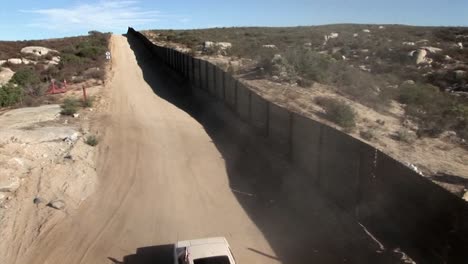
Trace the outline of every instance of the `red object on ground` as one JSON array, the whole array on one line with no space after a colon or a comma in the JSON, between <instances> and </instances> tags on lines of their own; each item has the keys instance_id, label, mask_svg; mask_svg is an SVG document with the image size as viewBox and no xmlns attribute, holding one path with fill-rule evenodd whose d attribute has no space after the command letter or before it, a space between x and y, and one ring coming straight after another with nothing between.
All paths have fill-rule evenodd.
<instances>
[{"instance_id":1,"label":"red object on ground","mask_svg":"<svg viewBox=\"0 0 468 264\"><path fill-rule=\"evenodd\" d=\"M65 93L67 90L67 85L66 80L61 84L57 85L54 80L51 83L51 85L47 91L46 94L54 94Z\"/></svg>"}]
</instances>

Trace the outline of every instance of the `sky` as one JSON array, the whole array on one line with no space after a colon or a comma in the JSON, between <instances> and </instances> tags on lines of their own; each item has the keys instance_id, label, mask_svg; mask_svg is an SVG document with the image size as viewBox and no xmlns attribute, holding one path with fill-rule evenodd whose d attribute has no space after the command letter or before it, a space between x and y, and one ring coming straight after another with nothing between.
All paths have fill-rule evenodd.
<instances>
[{"instance_id":1,"label":"sky","mask_svg":"<svg viewBox=\"0 0 468 264\"><path fill-rule=\"evenodd\" d=\"M15 1L3 1L0 11L0 40L18 40L54 38L87 34L88 31L95 30L106 32L124 33L129 25L138 30L143 29L185 29L242 26L283 26L318 25L340 23L388 24L398 24L436 26L468 26L468 0L343 0L259 0L215 1L193 0L183 1L173 0L169 1L131 0L49 0L45 1L29 0L17 0Z\"/></svg>"}]
</instances>

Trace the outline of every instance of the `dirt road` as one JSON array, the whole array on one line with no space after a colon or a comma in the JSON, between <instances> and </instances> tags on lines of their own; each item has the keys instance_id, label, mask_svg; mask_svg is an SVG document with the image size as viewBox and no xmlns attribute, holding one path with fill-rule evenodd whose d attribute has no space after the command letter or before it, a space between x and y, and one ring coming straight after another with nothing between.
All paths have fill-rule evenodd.
<instances>
[{"instance_id":1,"label":"dirt road","mask_svg":"<svg viewBox=\"0 0 468 264\"><path fill-rule=\"evenodd\" d=\"M121 36L112 36L113 78L107 88L110 102L109 117L101 124L105 131L100 147L98 165L99 187L93 197L86 201L76 214L54 228L35 242L24 259L17 263L109 263L121 261L124 256L134 254L137 248L168 244L178 240L212 236L226 236L233 245L238 260L250 260L244 263L270 263L272 259L241 249L249 246L272 255L274 254L266 241L239 204L229 187L224 160L202 126L186 113L155 95L142 76L142 72L126 39Z\"/></svg>"},{"instance_id":2,"label":"dirt road","mask_svg":"<svg viewBox=\"0 0 468 264\"><path fill-rule=\"evenodd\" d=\"M113 55L112 76L105 92L109 103L106 117L96 123L100 132L98 167L99 186L95 194L83 203L79 210L46 232L42 232L23 255L18 256L16 263L171 263L171 243L181 240L213 236L226 236L239 263L396 263L375 252L379 248L352 218L327 201L320 192L314 189L305 176L292 170L286 161L269 150L268 143L264 142L214 100L197 103L206 107L190 112L165 99L163 90L177 88L163 66L139 49L138 45L122 36L112 36L111 42Z\"/></svg>"}]
</instances>

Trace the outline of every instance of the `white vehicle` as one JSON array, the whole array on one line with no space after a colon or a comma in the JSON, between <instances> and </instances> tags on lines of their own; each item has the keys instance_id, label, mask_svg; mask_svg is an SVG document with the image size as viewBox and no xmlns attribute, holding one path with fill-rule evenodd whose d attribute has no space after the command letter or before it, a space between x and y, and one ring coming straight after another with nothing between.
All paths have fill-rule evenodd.
<instances>
[{"instance_id":1,"label":"white vehicle","mask_svg":"<svg viewBox=\"0 0 468 264\"><path fill-rule=\"evenodd\" d=\"M209 238L193 240L181 241L177 242L174 247L174 260L175 264L235 264L235 260L231 251L229 245L227 241L224 237L217 237L213 238Z\"/></svg>"}]
</instances>

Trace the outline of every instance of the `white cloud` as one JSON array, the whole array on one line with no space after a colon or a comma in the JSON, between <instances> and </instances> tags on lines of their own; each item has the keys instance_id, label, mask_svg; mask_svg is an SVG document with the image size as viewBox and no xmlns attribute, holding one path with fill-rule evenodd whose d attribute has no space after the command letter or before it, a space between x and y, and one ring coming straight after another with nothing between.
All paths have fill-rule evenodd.
<instances>
[{"instance_id":1,"label":"white cloud","mask_svg":"<svg viewBox=\"0 0 468 264\"><path fill-rule=\"evenodd\" d=\"M144 10L139 6L137 1L118 0L114 1L102 0L96 3L90 4L84 3L72 6L60 8L38 9L22 11L28 13L37 14L38 18L33 18L33 22L29 25L35 27L51 30L64 32L80 30L124 31L127 26L138 26L157 22L162 18L167 16L156 10Z\"/></svg>"}]
</instances>

